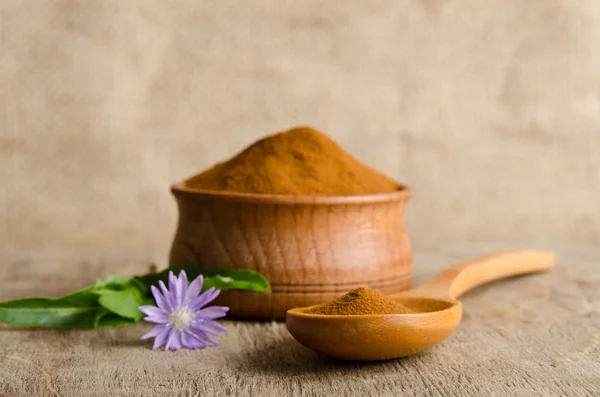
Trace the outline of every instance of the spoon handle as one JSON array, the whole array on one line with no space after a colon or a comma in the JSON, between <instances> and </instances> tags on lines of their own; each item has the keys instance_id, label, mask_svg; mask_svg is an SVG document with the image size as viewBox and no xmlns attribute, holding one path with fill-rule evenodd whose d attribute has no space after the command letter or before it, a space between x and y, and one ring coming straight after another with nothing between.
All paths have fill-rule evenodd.
<instances>
[{"instance_id":1,"label":"spoon handle","mask_svg":"<svg viewBox=\"0 0 600 397\"><path fill-rule=\"evenodd\" d=\"M402 295L425 296L454 299L471 289L491 281L513 276L550 270L555 266L556 258L554 254L540 251L517 251L486 255L452 267L441 273L429 282Z\"/></svg>"}]
</instances>

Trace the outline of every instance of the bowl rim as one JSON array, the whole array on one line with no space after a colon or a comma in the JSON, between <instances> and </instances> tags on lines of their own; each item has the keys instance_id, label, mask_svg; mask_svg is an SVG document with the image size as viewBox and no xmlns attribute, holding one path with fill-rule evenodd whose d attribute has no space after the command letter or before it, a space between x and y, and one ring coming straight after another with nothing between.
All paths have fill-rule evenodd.
<instances>
[{"instance_id":1,"label":"bowl rim","mask_svg":"<svg viewBox=\"0 0 600 397\"><path fill-rule=\"evenodd\" d=\"M405 185L401 185L399 189L389 192L361 195L329 196L301 196L274 194L245 193L196 189L186 187L186 180L174 184L169 188L174 196L184 196L199 199L214 199L252 203L279 204L324 204L328 205L343 204L362 204L379 203L397 201L407 201L413 194L413 189Z\"/></svg>"}]
</instances>

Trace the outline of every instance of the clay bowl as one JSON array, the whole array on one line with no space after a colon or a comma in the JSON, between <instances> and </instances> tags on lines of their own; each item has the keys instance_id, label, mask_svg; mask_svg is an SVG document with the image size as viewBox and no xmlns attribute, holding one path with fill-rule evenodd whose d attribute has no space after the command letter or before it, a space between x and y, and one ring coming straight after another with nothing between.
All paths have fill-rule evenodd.
<instances>
[{"instance_id":1,"label":"clay bowl","mask_svg":"<svg viewBox=\"0 0 600 397\"><path fill-rule=\"evenodd\" d=\"M169 262L171 266L194 263L201 268L247 268L263 273L271 283L273 293L259 293L239 291L222 291L217 303L231 307L228 316L238 318L284 320L287 309L314 305L331 300L359 286L367 286L386 294L396 293L412 287L412 249L405 227L405 206L412 194L411 188L403 188L393 192L371 195L334 197L269 195L203 191L186 188L185 181L170 187L178 203L179 215L177 230L171 249Z\"/></svg>"}]
</instances>

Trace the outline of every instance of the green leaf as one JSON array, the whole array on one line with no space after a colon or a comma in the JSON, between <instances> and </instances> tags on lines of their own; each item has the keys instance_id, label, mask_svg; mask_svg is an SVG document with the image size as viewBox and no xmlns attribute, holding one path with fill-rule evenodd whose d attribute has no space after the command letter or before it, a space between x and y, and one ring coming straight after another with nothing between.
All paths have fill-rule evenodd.
<instances>
[{"instance_id":1,"label":"green leaf","mask_svg":"<svg viewBox=\"0 0 600 397\"><path fill-rule=\"evenodd\" d=\"M93 285L60 298L51 298L45 297L21 299L0 303L0 322L18 326L62 328L84 328L115 327L135 323L143 318L144 314L137 307L154 303L149 291L150 285L157 285L159 280L168 281L168 271L173 270L176 274L185 269L190 281L202 273L204 277L203 290L213 287L224 290L247 290L261 292L270 292L270 286L265 277L254 271L246 269L199 269L194 265L168 268L157 273L155 267L151 269L149 274L128 279L120 276L111 276Z\"/></svg>"},{"instance_id":2,"label":"green leaf","mask_svg":"<svg viewBox=\"0 0 600 397\"><path fill-rule=\"evenodd\" d=\"M90 287L93 289L108 289L119 290L124 288L130 285L131 281L130 279L120 276L116 276L112 275L114 276L109 276L105 279L97 282L94 286Z\"/></svg>"},{"instance_id":3,"label":"green leaf","mask_svg":"<svg viewBox=\"0 0 600 397\"><path fill-rule=\"evenodd\" d=\"M106 316L102 317L98 323L96 328L105 327L119 327L136 323L138 320L129 319L121 317L113 313L108 313Z\"/></svg>"},{"instance_id":4,"label":"green leaf","mask_svg":"<svg viewBox=\"0 0 600 397\"><path fill-rule=\"evenodd\" d=\"M199 274L197 267L191 265L178 267L168 268L160 272L151 272L147 274L135 277L134 276L134 281L135 280L143 285L149 290L151 286L158 286L158 282L162 280L162 281L168 285L168 274L171 270L177 274L183 269L186 273L189 280L196 278Z\"/></svg>"},{"instance_id":5,"label":"green leaf","mask_svg":"<svg viewBox=\"0 0 600 397\"><path fill-rule=\"evenodd\" d=\"M21 299L0 303L0 322L17 326L60 328L95 328L105 326L115 326L129 324L139 320L143 315L138 310L134 316L130 305L118 309L119 312L127 315L122 317L119 313L111 313L116 307L115 301L120 297L106 299L106 309L99 302L103 296L118 293L129 287L132 291L125 293L140 296L146 291L144 286L140 284L141 290L136 282L132 287L132 281L121 276L111 276L106 279L98 282L93 285L60 298L51 298L45 297ZM139 302L144 302L144 298L140 298Z\"/></svg>"},{"instance_id":6,"label":"green leaf","mask_svg":"<svg viewBox=\"0 0 600 397\"><path fill-rule=\"evenodd\" d=\"M22 299L5 302L0 303L0 322L18 326L48 327L57 328L93 328L95 323L96 314L98 309L97 297L78 292L62 298L36 298Z\"/></svg>"},{"instance_id":7,"label":"green leaf","mask_svg":"<svg viewBox=\"0 0 600 397\"><path fill-rule=\"evenodd\" d=\"M93 328L97 328L101 326L100 325L102 318L111 313L109 311L101 307L96 311L96 315L95 315Z\"/></svg>"},{"instance_id":8,"label":"green leaf","mask_svg":"<svg viewBox=\"0 0 600 397\"><path fill-rule=\"evenodd\" d=\"M146 285L136 278L132 278L130 281L132 286L136 287L140 292L143 296L149 296L150 292L149 287L146 286Z\"/></svg>"},{"instance_id":9,"label":"green leaf","mask_svg":"<svg viewBox=\"0 0 600 397\"><path fill-rule=\"evenodd\" d=\"M187 265L168 268L158 273L152 273L134 278L148 288L152 285L157 285L160 280L166 283L168 282L168 274L171 270L177 275L181 270L185 271L190 281L202 274L204 275L203 290L213 287L224 290L246 290L258 292L271 292L270 285L267 279L259 273L248 269L199 269L193 265Z\"/></svg>"},{"instance_id":10,"label":"green leaf","mask_svg":"<svg viewBox=\"0 0 600 397\"><path fill-rule=\"evenodd\" d=\"M271 292L270 285L267 279L261 273L246 269L202 269L201 272L204 276L204 281L203 290L212 287L223 290L247 290L257 292Z\"/></svg>"},{"instance_id":11,"label":"green leaf","mask_svg":"<svg viewBox=\"0 0 600 397\"><path fill-rule=\"evenodd\" d=\"M139 311L138 307L143 305L145 301L139 289L134 286L130 286L120 291L101 290L98 302L102 307L110 312L127 319L138 321L144 317L143 313Z\"/></svg>"},{"instance_id":12,"label":"green leaf","mask_svg":"<svg viewBox=\"0 0 600 397\"><path fill-rule=\"evenodd\" d=\"M110 312L102 307L98 310L95 321L94 328L107 327L118 327L130 324L137 322L131 319L122 317L116 314Z\"/></svg>"}]
</instances>

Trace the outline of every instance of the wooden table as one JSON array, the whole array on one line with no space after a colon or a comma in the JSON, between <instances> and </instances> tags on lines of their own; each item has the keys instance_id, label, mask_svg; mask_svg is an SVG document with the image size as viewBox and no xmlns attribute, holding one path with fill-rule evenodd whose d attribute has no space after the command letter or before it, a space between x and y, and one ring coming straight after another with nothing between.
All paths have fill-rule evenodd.
<instances>
[{"instance_id":1,"label":"wooden table","mask_svg":"<svg viewBox=\"0 0 600 397\"><path fill-rule=\"evenodd\" d=\"M368 364L343 363L321 357L297 344L287 332L283 323L224 321L229 330L220 340L222 346L205 350L169 352L149 350L150 344L138 338L151 327L146 323L123 328L79 331L29 330L0 326L0 396L229 396L330 396L405 396L600 396L600 248L567 248L553 249L559 256L559 267L551 273L524 277L490 284L470 292L462 298L465 311L462 325L445 343L423 354L404 359ZM16 257L2 257L4 270L0 276L0 299L5 300L34 295L60 295L84 286L110 274L132 275L143 272L149 264L137 259L117 257L86 260L58 256L24 261ZM415 254L417 283L424 281L446 266L504 246L468 245Z\"/></svg>"}]
</instances>

